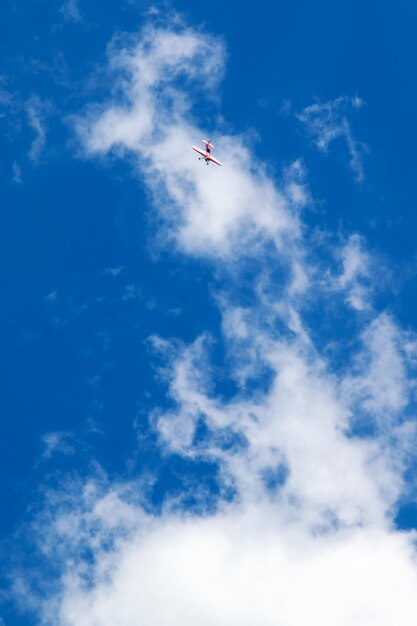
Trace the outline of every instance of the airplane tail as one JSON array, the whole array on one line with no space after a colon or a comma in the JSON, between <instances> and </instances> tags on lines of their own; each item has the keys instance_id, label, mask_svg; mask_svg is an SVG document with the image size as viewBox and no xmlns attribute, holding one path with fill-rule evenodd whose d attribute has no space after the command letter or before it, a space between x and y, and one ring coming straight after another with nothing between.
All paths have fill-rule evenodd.
<instances>
[{"instance_id":1,"label":"airplane tail","mask_svg":"<svg viewBox=\"0 0 417 626\"><path fill-rule=\"evenodd\" d=\"M209 148L214 148L214 145L211 144L211 140L202 140L203 143Z\"/></svg>"}]
</instances>

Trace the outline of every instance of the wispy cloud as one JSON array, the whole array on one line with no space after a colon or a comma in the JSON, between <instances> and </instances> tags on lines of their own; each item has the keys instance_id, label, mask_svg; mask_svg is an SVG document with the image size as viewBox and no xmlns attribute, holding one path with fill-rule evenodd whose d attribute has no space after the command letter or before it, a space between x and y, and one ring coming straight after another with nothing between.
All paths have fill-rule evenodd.
<instances>
[{"instance_id":1,"label":"wispy cloud","mask_svg":"<svg viewBox=\"0 0 417 626\"><path fill-rule=\"evenodd\" d=\"M318 102L308 106L300 113L296 117L307 126L308 130L317 146L322 152L326 153L330 144L337 139L343 139L346 144L350 158L349 164L355 178L358 182L362 181L364 177L363 155L367 150L367 146L362 142L358 140L354 137L349 119L350 112L358 110L363 106L364 102L358 97L353 97L341 96L337 98L323 103Z\"/></svg>"},{"instance_id":2,"label":"wispy cloud","mask_svg":"<svg viewBox=\"0 0 417 626\"><path fill-rule=\"evenodd\" d=\"M372 270L373 270L371 257L366 249L366 245L363 239L357 234L351 234L344 245L337 250L342 266L342 271L334 281L334 286L342 290L346 293L346 302L353 308L359 311L370 309L372 296L371 282Z\"/></svg>"},{"instance_id":3,"label":"wispy cloud","mask_svg":"<svg viewBox=\"0 0 417 626\"><path fill-rule=\"evenodd\" d=\"M5 123L9 125L9 141L13 142L14 133L21 133L22 127L27 126L34 132L35 136L25 156L34 164L38 162L46 142L46 119L52 109L51 103L47 100L41 98L38 93L33 93L28 97L11 91L2 86L7 84L6 79L0 76L0 119L4 118ZM21 177L21 166L15 160L12 165L14 182L18 182Z\"/></svg>"},{"instance_id":4,"label":"wispy cloud","mask_svg":"<svg viewBox=\"0 0 417 626\"><path fill-rule=\"evenodd\" d=\"M63 16L66 21L79 22L79 23L83 21L82 15L79 6L78 0L65 0L65 2L61 5L60 10Z\"/></svg>"},{"instance_id":5,"label":"wispy cloud","mask_svg":"<svg viewBox=\"0 0 417 626\"><path fill-rule=\"evenodd\" d=\"M141 297L141 291L139 287L133 283L130 283L126 285L123 296L123 301L128 302L132 300L134 300Z\"/></svg>"},{"instance_id":6,"label":"wispy cloud","mask_svg":"<svg viewBox=\"0 0 417 626\"><path fill-rule=\"evenodd\" d=\"M42 441L44 448L42 455L42 459L48 459L57 453L67 455L73 455L75 451L72 433L64 431L46 432L42 437Z\"/></svg>"},{"instance_id":7,"label":"wispy cloud","mask_svg":"<svg viewBox=\"0 0 417 626\"><path fill-rule=\"evenodd\" d=\"M415 360L417 353L414 333L406 332L397 326L393 318L386 313L380 313L363 332L362 336L363 348L356 357L352 374L344 380L344 392L348 391L353 403L357 403L385 431L409 405L415 391L415 383L413 378L409 376L409 364ZM414 427L412 421L408 426Z\"/></svg>"},{"instance_id":8,"label":"wispy cloud","mask_svg":"<svg viewBox=\"0 0 417 626\"><path fill-rule=\"evenodd\" d=\"M31 127L35 134L35 137L28 152L29 159L34 163L38 162L45 145L46 139L46 135L45 116L50 107L48 103L42 100L37 94L33 94L27 101L25 105L25 109L29 126Z\"/></svg>"},{"instance_id":9,"label":"wispy cloud","mask_svg":"<svg viewBox=\"0 0 417 626\"><path fill-rule=\"evenodd\" d=\"M49 292L45 298L47 302L55 302L57 298L58 293L57 290L52 290L54 291Z\"/></svg>"},{"instance_id":10,"label":"wispy cloud","mask_svg":"<svg viewBox=\"0 0 417 626\"><path fill-rule=\"evenodd\" d=\"M124 266L118 266L109 268L105 269L106 273L114 277L118 276L120 274L125 270Z\"/></svg>"},{"instance_id":11,"label":"wispy cloud","mask_svg":"<svg viewBox=\"0 0 417 626\"><path fill-rule=\"evenodd\" d=\"M7 77L3 75L0 75L0 121L4 120L8 124L13 118L21 113L21 102L18 94L9 88L9 81Z\"/></svg>"},{"instance_id":12,"label":"wispy cloud","mask_svg":"<svg viewBox=\"0 0 417 626\"><path fill-rule=\"evenodd\" d=\"M21 168L19 165L15 160L12 165L12 170L13 174L12 178L13 182L19 185L23 183L22 172Z\"/></svg>"}]
</instances>

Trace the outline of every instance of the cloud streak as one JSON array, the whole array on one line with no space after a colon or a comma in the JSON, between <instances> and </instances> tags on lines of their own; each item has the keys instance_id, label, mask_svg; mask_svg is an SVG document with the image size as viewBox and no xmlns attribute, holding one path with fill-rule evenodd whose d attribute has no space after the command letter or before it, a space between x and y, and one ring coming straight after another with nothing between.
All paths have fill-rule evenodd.
<instances>
[{"instance_id":1,"label":"cloud streak","mask_svg":"<svg viewBox=\"0 0 417 626\"><path fill-rule=\"evenodd\" d=\"M41 100L39 96L35 94L30 97L25 106L28 123L31 128L35 133L35 137L28 152L29 159L34 163L38 162L45 145L46 139L45 114L49 107L46 103Z\"/></svg>"},{"instance_id":2,"label":"cloud streak","mask_svg":"<svg viewBox=\"0 0 417 626\"><path fill-rule=\"evenodd\" d=\"M350 158L349 165L356 181L360 182L364 180L363 154L367 152L367 146L355 138L352 132L351 125L348 116L351 111L359 110L364 104L362 100L357 96L352 98L345 96L339 96L338 98L322 103L315 103L304 108L302 112L297 115L296 118L305 124L318 149L324 153L328 152L329 145L337 139L343 139L346 144Z\"/></svg>"}]
</instances>

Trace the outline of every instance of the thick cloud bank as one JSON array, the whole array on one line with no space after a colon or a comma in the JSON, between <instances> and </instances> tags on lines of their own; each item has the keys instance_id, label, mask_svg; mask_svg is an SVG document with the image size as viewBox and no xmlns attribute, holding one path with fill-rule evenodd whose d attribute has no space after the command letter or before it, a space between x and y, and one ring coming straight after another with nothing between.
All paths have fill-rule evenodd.
<instances>
[{"instance_id":1,"label":"thick cloud bank","mask_svg":"<svg viewBox=\"0 0 417 626\"><path fill-rule=\"evenodd\" d=\"M303 624L382 625L413 624L417 616L415 593L417 583L415 565L408 537L369 525L362 527L313 536L295 521L283 520L278 506L265 504L245 509L236 507L208 518L164 517L158 520L138 520L139 529L110 556L100 555L98 572L91 588L82 590L78 580L68 576L59 612L59 623L67 624L112 626L115 622L125 626L158 624L179 626L183 624L250 626L254 624L296 626Z\"/></svg>"},{"instance_id":2,"label":"thick cloud bank","mask_svg":"<svg viewBox=\"0 0 417 626\"><path fill-rule=\"evenodd\" d=\"M114 91L106 102L90 106L76 122L84 152L91 158L111 154L133 157L151 192L161 227L161 241L182 253L201 257L220 268L231 282L217 294L229 377L235 382L236 393L226 399L215 392L215 372L210 366L210 336L199 337L190 345L155 336L152 344L163 356L171 409L156 408L150 417L162 447L191 459L205 459L219 467L218 504L207 513L188 511L177 502L168 502L160 515L153 515L134 502L128 485L107 486L103 495L91 481L70 508L57 506L46 528L45 554L58 555L63 571L58 591L42 603L43 620L61 626L219 626L396 626L417 624L417 569L414 533L397 531L393 522L396 504L403 494L407 459L415 440L411 409L416 342L413 335L402 330L388 313L375 311L372 302L372 264L364 241L354 234L336 248L340 268L316 266L301 212L309 198L301 161L292 164L277 184L245 146L243 137L215 133L225 164L224 168L202 167L189 147L205 135L194 120L192 98L203 90L214 97L224 70L224 49L221 41L179 25L161 28L150 27L137 35L117 39L109 47L109 75ZM356 318L355 353L345 368L335 368L319 349L304 315L305 303L314 299L340 306ZM239 300L240 267L252 262L251 304ZM362 424L368 424L367 436L359 435ZM204 424L205 437L197 435Z\"/></svg>"}]
</instances>

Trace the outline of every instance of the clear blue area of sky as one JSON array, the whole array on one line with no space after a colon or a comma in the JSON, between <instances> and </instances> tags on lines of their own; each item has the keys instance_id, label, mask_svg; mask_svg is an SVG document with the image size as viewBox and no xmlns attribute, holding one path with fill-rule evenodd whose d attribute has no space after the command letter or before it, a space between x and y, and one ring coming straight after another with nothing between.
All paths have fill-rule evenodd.
<instances>
[{"instance_id":1,"label":"clear blue area of sky","mask_svg":"<svg viewBox=\"0 0 417 626\"><path fill-rule=\"evenodd\" d=\"M128 163L100 164L78 158L68 117L89 102L88 82L98 64L104 63L106 45L116 31L137 31L144 19L140 2L79 0L83 23L65 21L57 3L46 0L4 0L0 9L0 86L22 103L35 94L48 101L46 145L36 165L27 156L34 134L18 105L9 109L0 104L0 344L0 415L0 537L9 539L23 520L39 486L53 471L87 471L94 456L112 476L126 476L151 466L160 472L154 499L166 488L177 489L187 468L185 462L173 458L168 465L157 457L151 435L137 444L137 427L146 423L148 409L164 402L164 388L151 365L156 362L146 338L153 334L190 341L203 331L219 330L219 314L211 296L212 275L204 264L167 252L152 254L149 198ZM307 215L307 222L331 229L357 231L365 235L371 248L387 258L398 287L386 302L406 327L416 323L416 195L417 93L415 69L417 57L417 9L412 1L391 2L350 0L228 2L177 0L170 6L185 15L188 22L224 38L229 56L218 109L232 132L248 132L253 150L278 177L284 165L302 156L317 207ZM327 156L317 151L294 114L318 99L323 102L341 95L358 96L367 104L351 118L353 134L370 148L364 159L365 179L359 184L352 179L345 143L333 143ZM73 433L76 453L42 460L42 435L56 430ZM212 482L214 469L201 468L200 478ZM21 168L22 183L13 182L13 162ZM9 614L7 625L20 624L18 616ZM412 523L413 510L405 512L404 525ZM212 115L206 132L216 135Z\"/></svg>"}]
</instances>

